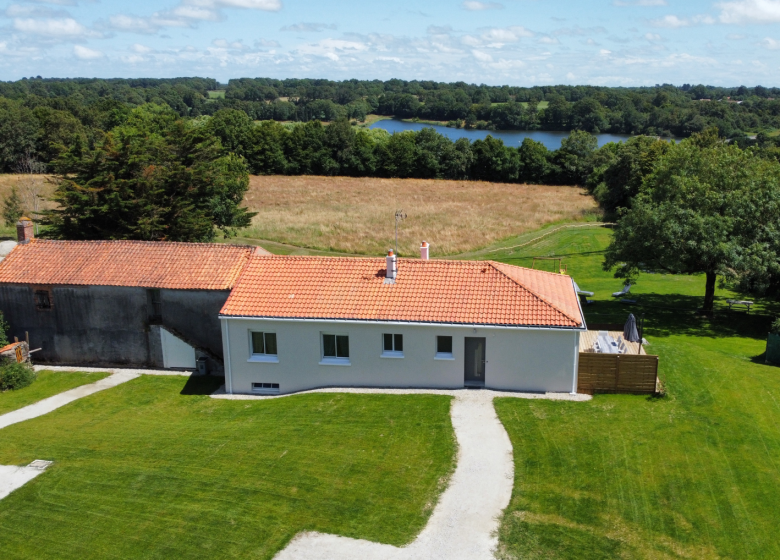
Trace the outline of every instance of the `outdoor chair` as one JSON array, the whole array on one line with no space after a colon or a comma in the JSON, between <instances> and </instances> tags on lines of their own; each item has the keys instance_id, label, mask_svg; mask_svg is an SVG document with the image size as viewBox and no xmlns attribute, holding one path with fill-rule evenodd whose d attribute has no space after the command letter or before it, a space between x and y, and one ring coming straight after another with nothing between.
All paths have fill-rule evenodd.
<instances>
[{"instance_id":1,"label":"outdoor chair","mask_svg":"<svg viewBox=\"0 0 780 560\"><path fill-rule=\"evenodd\" d=\"M611 297L621 297L630 293L631 284L628 284L623 287L621 291L613 293Z\"/></svg>"},{"instance_id":2,"label":"outdoor chair","mask_svg":"<svg viewBox=\"0 0 780 560\"><path fill-rule=\"evenodd\" d=\"M573 281L574 286L577 293L577 294L581 296L592 297L594 296L594 292L590 292L581 290L577 283Z\"/></svg>"}]
</instances>

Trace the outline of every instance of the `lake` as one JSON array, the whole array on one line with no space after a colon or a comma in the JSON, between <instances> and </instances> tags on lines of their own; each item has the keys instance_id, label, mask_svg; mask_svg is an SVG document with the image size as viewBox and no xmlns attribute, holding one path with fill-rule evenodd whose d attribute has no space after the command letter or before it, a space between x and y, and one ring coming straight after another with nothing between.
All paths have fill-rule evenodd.
<instances>
[{"instance_id":1,"label":"lake","mask_svg":"<svg viewBox=\"0 0 780 560\"><path fill-rule=\"evenodd\" d=\"M418 131L424 128L433 128L439 133L454 141L460 138L466 138L472 141L485 138L489 135L502 139L505 145L518 147L525 138L530 138L545 145L550 150L556 150L561 147L561 140L569 136L569 132L547 131L517 131L497 130L493 131L472 129L470 130L450 128L445 126L401 121L396 119L379 121L370 126L370 128L380 128L392 133L410 130ZM610 142L626 141L630 135L602 134L597 134L598 144L602 146Z\"/></svg>"}]
</instances>

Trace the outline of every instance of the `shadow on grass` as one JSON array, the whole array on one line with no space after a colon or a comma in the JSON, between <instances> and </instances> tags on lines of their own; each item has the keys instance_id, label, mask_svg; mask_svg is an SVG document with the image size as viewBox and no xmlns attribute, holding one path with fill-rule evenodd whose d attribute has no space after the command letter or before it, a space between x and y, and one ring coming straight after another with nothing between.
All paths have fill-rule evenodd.
<instances>
[{"instance_id":1,"label":"shadow on grass","mask_svg":"<svg viewBox=\"0 0 780 560\"><path fill-rule=\"evenodd\" d=\"M765 338L771 321L770 317L756 313L748 314L741 310L729 310L724 298L716 298L715 309L711 316L701 315L700 308L703 300L702 296L649 294L628 296L636 300L636 304L627 304L616 301L599 301L585 308L586 320L591 323L624 323L631 312L638 318L645 314L645 335L664 337L675 335L684 335L714 337L738 336L759 339Z\"/></svg>"},{"instance_id":2,"label":"shadow on grass","mask_svg":"<svg viewBox=\"0 0 780 560\"><path fill-rule=\"evenodd\" d=\"M182 395L209 395L224 384L224 377L220 377L208 375L190 375L180 393Z\"/></svg>"}]
</instances>

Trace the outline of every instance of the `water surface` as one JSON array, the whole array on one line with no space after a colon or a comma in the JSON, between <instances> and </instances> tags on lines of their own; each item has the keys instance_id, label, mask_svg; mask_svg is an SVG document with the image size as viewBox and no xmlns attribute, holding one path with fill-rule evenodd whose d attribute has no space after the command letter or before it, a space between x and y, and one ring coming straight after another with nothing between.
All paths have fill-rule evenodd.
<instances>
[{"instance_id":1,"label":"water surface","mask_svg":"<svg viewBox=\"0 0 780 560\"><path fill-rule=\"evenodd\" d=\"M454 141L460 138L466 138L472 141L485 138L489 135L502 139L505 145L518 148L525 138L530 138L545 145L550 150L557 150L561 145L561 141L569 136L570 132L556 131L518 131L498 130L492 131L470 129L472 130L450 128L445 126L401 121L396 119L376 121L370 128L380 128L392 133L410 130L417 131L427 128L433 128L439 133ZM625 141L631 136L603 133L596 135L599 147L611 142Z\"/></svg>"}]
</instances>

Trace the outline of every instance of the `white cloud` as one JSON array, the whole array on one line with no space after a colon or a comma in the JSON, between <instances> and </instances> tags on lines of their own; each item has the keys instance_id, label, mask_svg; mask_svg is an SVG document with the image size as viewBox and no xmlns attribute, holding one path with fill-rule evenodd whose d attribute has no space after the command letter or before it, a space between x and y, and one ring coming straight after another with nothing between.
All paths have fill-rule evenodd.
<instances>
[{"instance_id":1,"label":"white cloud","mask_svg":"<svg viewBox=\"0 0 780 560\"><path fill-rule=\"evenodd\" d=\"M538 42L542 44L560 44L560 42L557 38L548 36L544 36L539 39Z\"/></svg>"},{"instance_id":2,"label":"white cloud","mask_svg":"<svg viewBox=\"0 0 780 560\"><path fill-rule=\"evenodd\" d=\"M688 20L679 18L675 15L667 15L662 18L656 19L651 21L651 24L656 27L671 28L675 28L686 27L690 25L690 23Z\"/></svg>"},{"instance_id":3,"label":"white cloud","mask_svg":"<svg viewBox=\"0 0 780 560\"><path fill-rule=\"evenodd\" d=\"M647 7L660 6L664 6L668 5L667 0L615 0L612 5L619 6L640 6Z\"/></svg>"},{"instance_id":4,"label":"white cloud","mask_svg":"<svg viewBox=\"0 0 780 560\"><path fill-rule=\"evenodd\" d=\"M105 55L100 51L91 49L87 47L80 45L75 45L73 49L74 55L78 58L82 60L91 60L101 58Z\"/></svg>"},{"instance_id":5,"label":"white cloud","mask_svg":"<svg viewBox=\"0 0 780 560\"><path fill-rule=\"evenodd\" d=\"M195 6L177 6L171 13L175 16L193 20L216 21L220 19L220 16L218 12L212 9L203 8Z\"/></svg>"},{"instance_id":6,"label":"white cloud","mask_svg":"<svg viewBox=\"0 0 780 560\"><path fill-rule=\"evenodd\" d=\"M760 42L760 45L764 48L770 50L780 50L780 41L767 37Z\"/></svg>"},{"instance_id":7,"label":"white cloud","mask_svg":"<svg viewBox=\"0 0 780 560\"><path fill-rule=\"evenodd\" d=\"M5 15L8 17L40 17L63 18L71 17L67 11L60 9L54 9L47 7L27 5L25 4L11 4L6 8Z\"/></svg>"},{"instance_id":8,"label":"white cloud","mask_svg":"<svg viewBox=\"0 0 780 560\"><path fill-rule=\"evenodd\" d=\"M533 37L534 33L521 26L513 26L505 28L492 28L484 30L481 36L483 40L494 43L511 43L519 41L523 38Z\"/></svg>"},{"instance_id":9,"label":"white cloud","mask_svg":"<svg viewBox=\"0 0 780 560\"><path fill-rule=\"evenodd\" d=\"M712 17L704 15L697 15L690 18L680 18L675 15L668 15L661 18L650 21L651 25L657 27L674 29L703 24L712 24L716 22Z\"/></svg>"},{"instance_id":10,"label":"white cloud","mask_svg":"<svg viewBox=\"0 0 780 560\"><path fill-rule=\"evenodd\" d=\"M662 39L662 38L659 34L647 33L644 36L645 39L649 41L655 42L663 40Z\"/></svg>"},{"instance_id":11,"label":"white cloud","mask_svg":"<svg viewBox=\"0 0 780 560\"><path fill-rule=\"evenodd\" d=\"M338 61L343 54L352 52L353 53L368 50L368 45L362 42L328 38L317 42L299 46L296 50L297 53L327 58L334 61Z\"/></svg>"},{"instance_id":12,"label":"white cloud","mask_svg":"<svg viewBox=\"0 0 780 560\"><path fill-rule=\"evenodd\" d=\"M612 54L612 51L606 49L602 49L601 48L600 53L603 56L607 56Z\"/></svg>"},{"instance_id":13,"label":"white cloud","mask_svg":"<svg viewBox=\"0 0 780 560\"><path fill-rule=\"evenodd\" d=\"M728 34L725 39L732 40L743 40L747 38L747 36L742 34Z\"/></svg>"},{"instance_id":14,"label":"white cloud","mask_svg":"<svg viewBox=\"0 0 780 560\"><path fill-rule=\"evenodd\" d=\"M183 4L197 6L205 8L217 9L222 8L238 8L259 10L266 11L280 11L283 3L279 0L184 0Z\"/></svg>"},{"instance_id":15,"label":"white cloud","mask_svg":"<svg viewBox=\"0 0 780 560\"><path fill-rule=\"evenodd\" d=\"M477 50L472 50L473 57L482 62L492 62L493 60L492 56L484 52Z\"/></svg>"},{"instance_id":16,"label":"white cloud","mask_svg":"<svg viewBox=\"0 0 780 560\"><path fill-rule=\"evenodd\" d=\"M153 51L153 49L144 45L136 43L136 44L132 45L131 50L132 50L137 53L141 54L145 54L149 53Z\"/></svg>"},{"instance_id":17,"label":"white cloud","mask_svg":"<svg viewBox=\"0 0 780 560\"><path fill-rule=\"evenodd\" d=\"M466 0L460 5L465 9L471 11L481 11L488 10L503 9L504 5L497 2L483 2L475 0Z\"/></svg>"},{"instance_id":18,"label":"white cloud","mask_svg":"<svg viewBox=\"0 0 780 560\"><path fill-rule=\"evenodd\" d=\"M780 0L738 0L740 1L723 2L716 5L722 10L718 18L722 23L731 24L748 24L761 23L765 24L780 23Z\"/></svg>"},{"instance_id":19,"label":"white cloud","mask_svg":"<svg viewBox=\"0 0 780 560\"><path fill-rule=\"evenodd\" d=\"M85 27L72 18L48 18L44 19L26 18L15 18L13 25L14 29L23 33L57 39L70 38L77 38L96 37L101 35Z\"/></svg>"},{"instance_id":20,"label":"white cloud","mask_svg":"<svg viewBox=\"0 0 780 560\"><path fill-rule=\"evenodd\" d=\"M316 23L309 23L304 22L286 26L285 26L280 29L281 31L296 32L319 32L325 29L335 30L338 27L334 24Z\"/></svg>"}]
</instances>

